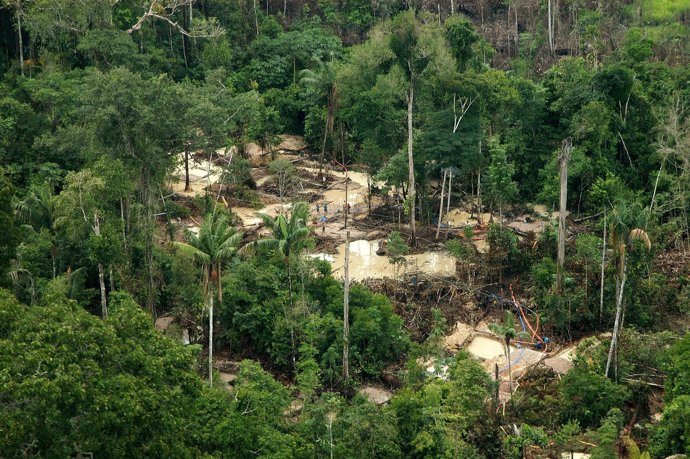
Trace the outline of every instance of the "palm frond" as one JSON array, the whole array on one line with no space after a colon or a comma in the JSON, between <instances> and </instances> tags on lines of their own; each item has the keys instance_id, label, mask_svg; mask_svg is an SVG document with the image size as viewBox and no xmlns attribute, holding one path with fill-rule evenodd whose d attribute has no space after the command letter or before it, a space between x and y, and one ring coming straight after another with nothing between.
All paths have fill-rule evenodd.
<instances>
[{"instance_id":1,"label":"palm frond","mask_svg":"<svg viewBox=\"0 0 690 459\"><path fill-rule=\"evenodd\" d=\"M276 225L277 223L277 219L271 216L264 213L257 213L257 215L262 221L264 226L265 226L275 232Z\"/></svg>"},{"instance_id":2,"label":"palm frond","mask_svg":"<svg viewBox=\"0 0 690 459\"><path fill-rule=\"evenodd\" d=\"M68 276L69 290L67 295L69 299L77 299L79 295L84 288L86 276L87 271L85 267L81 267L71 272Z\"/></svg>"},{"instance_id":3,"label":"palm frond","mask_svg":"<svg viewBox=\"0 0 690 459\"><path fill-rule=\"evenodd\" d=\"M252 242L246 244L237 251L238 254L242 256L249 256L255 254L257 250L257 246L256 241L252 241Z\"/></svg>"},{"instance_id":4,"label":"palm frond","mask_svg":"<svg viewBox=\"0 0 690 459\"><path fill-rule=\"evenodd\" d=\"M640 228L635 228L630 231L629 238L631 241L636 240L642 241L645 245L648 251L651 250L651 241L649 236L647 232Z\"/></svg>"},{"instance_id":5,"label":"palm frond","mask_svg":"<svg viewBox=\"0 0 690 459\"><path fill-rule=\"evenodd\" d=\"M204 264L208 264L211 263L211 256L193 245L181 242L173 242L173 246L184 256L197 260Z\"/></svg>"}]
</instances>

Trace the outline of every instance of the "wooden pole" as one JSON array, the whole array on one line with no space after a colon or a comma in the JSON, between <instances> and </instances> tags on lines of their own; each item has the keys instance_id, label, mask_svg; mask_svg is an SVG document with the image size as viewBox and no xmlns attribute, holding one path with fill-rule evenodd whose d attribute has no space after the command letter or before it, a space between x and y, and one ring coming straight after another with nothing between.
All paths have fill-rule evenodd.
<instances>
[{"instance_id":1,"label":"wooden pole","mask_svg":"<svg viewBox=\"0 0 690 459\"><path fill-rule=\"evenodd\" d=\"M344 295L343 318L343 378L345 386L347 386L349 382L349 255L350 251L349 247L350 239L350 233L348 230L346 233L345 255L344 270Z\"/></svg>"},{"instance_id":2,"label":"wooden pole","mask_svg":"<svg viewBox=\"0 0 690 459\"><path fill-rule=\"evenodd\" d=\"M445 185L446 180L447 170L444 170L443 175L442 189L438 220L437 227L436 236L435 234L435 239L438 240L440 232L442 218L443 210L444 199Z\"/></svg>"},{"instance_id":3,"label":"wooden pole","mask_svg":"<svg viewBox=\"0 0 690 459\"><path fill-rule=\"evenodd\" d=\"M557 264L557 286L559 294L563 292L564 274L565 252L566 218L567 196L568 164L572 145L571 139L568 138L563 141L561 152L559 156L560 168L560 196L559 219L558 247Z\"/></svg>"}]
</instances>

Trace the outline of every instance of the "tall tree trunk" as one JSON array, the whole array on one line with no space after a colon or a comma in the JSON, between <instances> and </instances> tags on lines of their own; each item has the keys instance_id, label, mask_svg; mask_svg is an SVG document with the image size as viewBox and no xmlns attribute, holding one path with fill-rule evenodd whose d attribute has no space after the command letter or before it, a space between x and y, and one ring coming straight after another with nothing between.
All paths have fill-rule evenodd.
<instances>
[{"instance_id":1,"label":"tall tree trunk","mask_svg":"<svg viewBox=\"0 0 690 459\"><path fill-rule=\"evenodd\" d=\"M346 233L345 255L344 266L344 295L343 318L343 379L345 387L348 387L349 381L349 313L349 253L350 233L348 230Z\"/></svg>"},{"instance_id":2,"label":"tall tree trunk","mask_svg":"<svg viewBox=\"0 0 690 459\"><path fill-rule=\"evenodd\" d=\"M599 322L601 326L603 316L604 292L605 270L606 241L606 235L607 223L606 210L604 210L604 217L603 240L602 248L601 267L601 278L600 293Z\"/></svg>"},{"instance_id":3,"label":"tall tree trunk","mask_svg":"<svg viewBox=\"0 0 690 459\"><path fill-rule=\"evenodd\" d=\"M442 190L440 204L439 209L439 213L436 232L435 239L438 240L440 233L441 224L443 212L444 202L445 184L446 182L447 170L444 170L443 174L442 185Z\"/></svg>"},{"instance_id":4,"label":"tall tree trunk","mask_svg":"<svg viewBox=\"0 0 690 459\"><path fill-rule=\"evenodd\" d=\"M514 38L515 46L515 55L519 57L519 37L518 16L518 8L516 3L514 6L515 28L515 34Z\"/></svg>"},{"instance_id":5,"label":"tall tree trunk","mask_svg":"<svg viewBox=\"0 0 690 459\"><path fill-rule=\"evenodd\" d=\"M408 94L407 120L408 136L408 155L409 177L409 191L410 213L411 246L416 246L416 220L415 222L416 201L414 168L413 147L413 115L414 93L414 78L413 74L410 78L410 82Z\"/></svg>"},{"instance_id":6,"label":"tall tree trunk","mask_svg":"<svg viewBox=\"0 0 690 459\"><path fill-rule=\"evenodd\" d=\"M126 235L127 231L127 223L125 217L124 202L122 198L120 198L120 214L122 227L123 243L123 245L126 252L127 248L127 239Z\"/></svg>"},{"instance_id":7,"label":"tall tree trunk","mask_svg":"<svg viewBox=\"0 0 690 459\"><path fill-rule=\"evenodd\" d=\"M557 264L557 286L559 294L563 292L564 276L565 252L566 218L567 196L568 166L568 162L570 158L570 142L565 140L559 157L560 165L560 195L558 245Z\"/></svg>"},{"instance_id":8,"label":"tall tree trunk","mask_svg":"<svg viewBox=\"0 0 690 459\"><path fill-rule=\"evenodd\" d=\"M347 228L348 220L349 208L348 203L349 205L348 196L348 185L347 168L345 171L345 194L344 215L344 228Z\"/></svg>"},{"instance_id":9,"label":"tall tree trunk","mask_svg":"<svg viewBox=\"0 0 690 459\"><path fill-rule=\"evenodd\" d=\"M190 48L189 37L183 34L182 39L182 49L185 66L186 69L189 65L188 52ZM190 28L190 20L188 11L183 8L182 12L183 20L183 29L189 32ZM143 38L142 39L142 49L143 47ZM141 35L143 37L143 32Z\"/></svg>"},{"instance_id":10,"label":"tall tree trunk","mask_svg":"<svg viewBox=\"0 0 690 459\"><path fill-rule=\"evenodd\" d=\"M549 47L552 54L554 51L553 29L552 6L552 0L547 0L548 6L547 14L548 32L548 37Z\"/></svg>"},{"instance_id":11,"label":"tall tree trunk","mask_svg":"<svg viewBox=\"0 0 690 459\"><path fill-rule=\"evenodd\" d=\"M102 318L106 320L108 313L107 305L106 288L105 283L104 268L102 263L98 263L98 273L100 290L101 300L101 310Z\"/></svg>"},{"instance_id":12,"label":"tall tree trunk","mask_svg":"<svg viewBox=\"0 0 690 459\"><path fill-rule=\"evenodd\" d=\"M290 308L289 315L286 310L286 318L289 322L290 329L291 347L291 357L293 365L293 370L297 369L296 368L296 343L294 331L294 324L291 319L292 311L294 306L293 299L293 283L291 271L291 264L290 259L288 254L287 259L288 278L289 294L289 302Z\"/></svg>"},{"instance_id":13,"label":"tall tree trunk","mask_svg":"<svg viewBox=\"0 0 690 459\"><path fill-rule=\"evenodd\" d=\"M660 175L663 169L665 161L666 158L664 157L661 164L656 178L652 196L649 209L651 214L655 201Z\"/></svg>"},{"instance_id":14,"label":"tall tree trunk","mask_svg":"<svg viewBox=\"0 0 690 459\"><path fill-rule=\"evenodd\" d=\"M482 205L481 196L481 167L479 167L477 171L477 197L478 217L478 221L479 225L483 225ZM482 141L480 137L479 144L479 155L481 158L482 150Z\"/></svg>"},{"instance_id":15,"label":"tall tree trunk","mask_svg":"<svg viewBox=\"0 0 690 459\"><path fill-rule=\"evenodd\" d=\"M254 6L254 12L255 24L256 36L259 36L258 14L258 9L257 0L254 0L253 4Z\"/></svg>"},{"instance_id":16,"label":"tall tree trunk","mask_svg":"<svg viewBox=\"0 0 690 459\"><path fill-rule=\"evenodd\" d=\"M620 255L622 259L619 265L619 273L620 283L617 294L616 303L616 313L611 342L606 365L605 376L608 377L613 355L617 352L618 338L622 313L623 297L627 271L627 265L625 253L625 249L623 248Z\"/></svg>"},{"instance_id":17,"label":"tall tree trunk","mask_svg":"<svg viewBox=\"0 0 690 459\"><path fill-rule=\"evenodd\" d=\"M506 340L506 347L508 363L509 379L509 389L511 396L512 394L512 390L513 386L512 379L512 365L510 349L510 342Z\"/></svg>"},{"instance_id":18,"label":"tall tree trunk","mask_svg":"<svg viewBox=\"0 0 690 459\"><path fill-rule=\"evenodd\" d=\"M24 56L23 45L22 28L22 24L21 20L22 12L19 7L16 10L18 30L18 39L19 51L20 71L22 76L24 76Z\"/></svg>"},{"instance_id":19,"label":"tall tree trunk","mask_svg":"<svg viewBox=\"0 0 690 459\"><path fill-rule=\"evenodd\" d=\"M494 370L495 380L497 383L495 387L495 394L494 392L496 406L498 406L499 399L500 395L500 387L499 372L499 368L497 363L494 363Z\"/></svg>"},{"instance_id":20,"label":"tall tree trunk","mask_svg":"<svg viewBox=\"0 0 690 459\"><path fill-rule=\"evenodd\" d=\"M103 319L106 319L108 315L107 302L105 280L103 263L99 262L98 265L98 274L100 291L101 301L101 314ZM96 236L100 236L100 225L97 212L94 212L94 232Z\"/></svg>"},{"instance_id":21,"label":"tall tree trunk","mask_svg":"<svg viewBox=\"0 0 690 459\"><path fill-rule=\"evenodd\" d=\"M52 273L52 279L56 279L56 263L57 251L57 247L54 242L53 242L51 246L51 253Z\"/></svg>"},{"instance_id":22,"label":"tall tree trunk","mask_svg":"<svg viewBox=\"0 0 690 459\"><path fill-rule=\"evenodd\" d=\"M190 145L188 141L185 145L184 159L185 173L185 186L184 191L187 192L191 191L190 183L189 168L189 156L190 152L189 149Z\"/></svg>"},{"instance_id":23,"label":"tall tree trunk","mask_svg":"<svg viewBox=\"0 0 690 459\"><path fill-rule=\"evenodd\" d=\"M510 59L511 55L511 47L510 43L511 39L511 35L510 37L511 31L507 29L508 50L508 56ZM508 3L506 22L507 24L511 24L510 23L511 3ZM514 37L513 36L512 41L514 41ZM517 57L517 53L516 52L515 57Z\"/></svg>"},{"instance_id":24,"label":"tall tree trunk","mask_svg":"<svg viewBox=\"0 0 690 459\"><path fill-rule=\"evenodd\" d=\"M325 124L324 129L324 133L321 150L320 159L319 171L320 175L323 175L324 171L323 172L325 160L325 152L329 130L330 122L331 112L330 108L327 108L327 115Z\"/></svg>"},{"instance_id":25,"label":"tall tree trunk","mask_svg":"<svg viewBox=\"0 0 690 459\"><path fill-rule=\"evenodd\" d=\"M209 385L213 385L213 341L214 321L213 317L214 303L213 292L209 290L208 294L209 308L209 338L208 361Z\"/></svg>"},{"instance_id":26,"label":"tall tree trunk","mask_svg":"<svg viewBox=\"0 0 690 459\"><path fill-rule=\"evenodd\" d=\"M479 169L477 173L477 196L478 218L478 223L483 226L483 216L481 188L481 169Z\"/></svg>"},{"instance_id":27,"label":"tall tree trunk","mask_svg":"<svg viewBox=\"0 0 690 459\"><path fill-rule=\"evenodd\" d=\"M470 201L471 202L470 207L470 218L473 218L475 214L475 208L476 200L474 181L475 172L470 172L470 184L471 188Z\"/></svg>"},{"instance_id":28,"label":"tall tree trunk","mask_svg":"<svg viewBox=\"0 0 690 459\"><path fill-rule=\"evenodd\" d=\"M147 175L145 189L146 196L145 197L146 216L145 223L146 233L145 238L145 251L147 270L148 283L147 290L147 306L152 318L155 318L155 297L156 293L154 283L154 263L153 256L154 240L153 242L155 220L153 214L153 203L151 191Z\"/></svg>"},{"instance_id":29,"label":"tall tree trunk","mask_svg":"<svg viewBox=\"0 0 690 459\"><path fill-rule=\"evenodd\" d=\"M454 0L451 0L450 5L450 9L451 9L450 13L451 17L453 15L455 11Z\"/></svg>"},{"instance_id":30,"label":"tall tree trunk","mask_svg":"<svg viewBox=\"0 0 690 459\"><path fill-rule=\"evenodd\" d=\"M452 182L453 174L451 170L449 173L449 181L447 197L446 202L446 215L448 216L449 214L452 189ZM446 239L447 239L449 234L449 231L451 223L449 219L446 227L445 238Z\"/></svg>"}]
</instances>

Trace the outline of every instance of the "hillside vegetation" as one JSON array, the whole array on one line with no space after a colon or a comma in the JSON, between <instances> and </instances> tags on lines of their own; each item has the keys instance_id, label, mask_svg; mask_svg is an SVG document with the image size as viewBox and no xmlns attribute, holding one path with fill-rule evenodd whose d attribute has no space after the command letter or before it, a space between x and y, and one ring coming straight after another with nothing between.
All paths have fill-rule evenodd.
<instances>
[{"instance_id":1,"label":"hillside vegetation","mask_svg":"<svg viewBox=\"0 0 690 459\"><path fill-rule=\"evenodd\" d=\"M683 0L441 0L437 1L231 0L0 0L0 437L0 457L457 458L663 458L690 455L690 6Z\"/></svg>"}]
</instances>

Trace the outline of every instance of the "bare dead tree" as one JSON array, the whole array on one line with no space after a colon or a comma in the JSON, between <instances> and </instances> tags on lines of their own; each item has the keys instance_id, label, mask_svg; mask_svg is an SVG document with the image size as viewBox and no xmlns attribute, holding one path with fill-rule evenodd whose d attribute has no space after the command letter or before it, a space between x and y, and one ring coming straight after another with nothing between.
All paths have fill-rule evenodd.
<instances>
[{"instance_id":1,"label":"bare dead tree","mask_svg":"<svg viewBox=\"0 0 690 459\"><path fill-rule=\"evenodd\" d=\"M557 284L559 293L563 292L565 254L566 213L567 199L568 164L569 163L572 146L571 138L563 140L561 151L559 155L560 169L560 199L559 218L558 241L557 276Z\"/></svg>"},{"instance_id":2,"label":"bare dead tree","mask_svg":"<svg viewBox=\"0 0 690 459\"><path fill-rule=\"evenodd\" d=\"M456 133L463 118L469 110L476 99L476 97L470 98L466 97L462 97L458 99L454 93L453 102L453 112L454 118L453 129L452 133ZM457 106L459 102L459 111Z\"/></svg>"},{"instance_id":3,"label":"bare dead tree","mask_svg":"<svg viewBox=\"0 0 690 459\"><path fill-rule=\"evenodd\" d=\"M344 273L344 293L343 316L343 364L342 362L343 378L344 384L348 387L350 378L349 369L349 288L350 284L349 271L349 255L350 233L348 230L346 233L345 256Z\"/></svg>"},{"instance_id":4,"label":"bare dead tree","mask_svg":"<svg viewBox=\"0 0 690 459\"><path fill-rule=\"evenodd\" d=\"M160 20L166 22L174 29L183 35L192 38L208 38L217 37L223 34L224 30L215 19L199 20L195 24L191 24L191 10L194 0L152 0L146 12L140 17L136 23L126 31L130 34L141 29L144 23L151 19ZM174 19L176 14L180 12L184 12L184 8L189 8L190 14L190 30L187 30Z\"/></svg>"}]
</instances>

